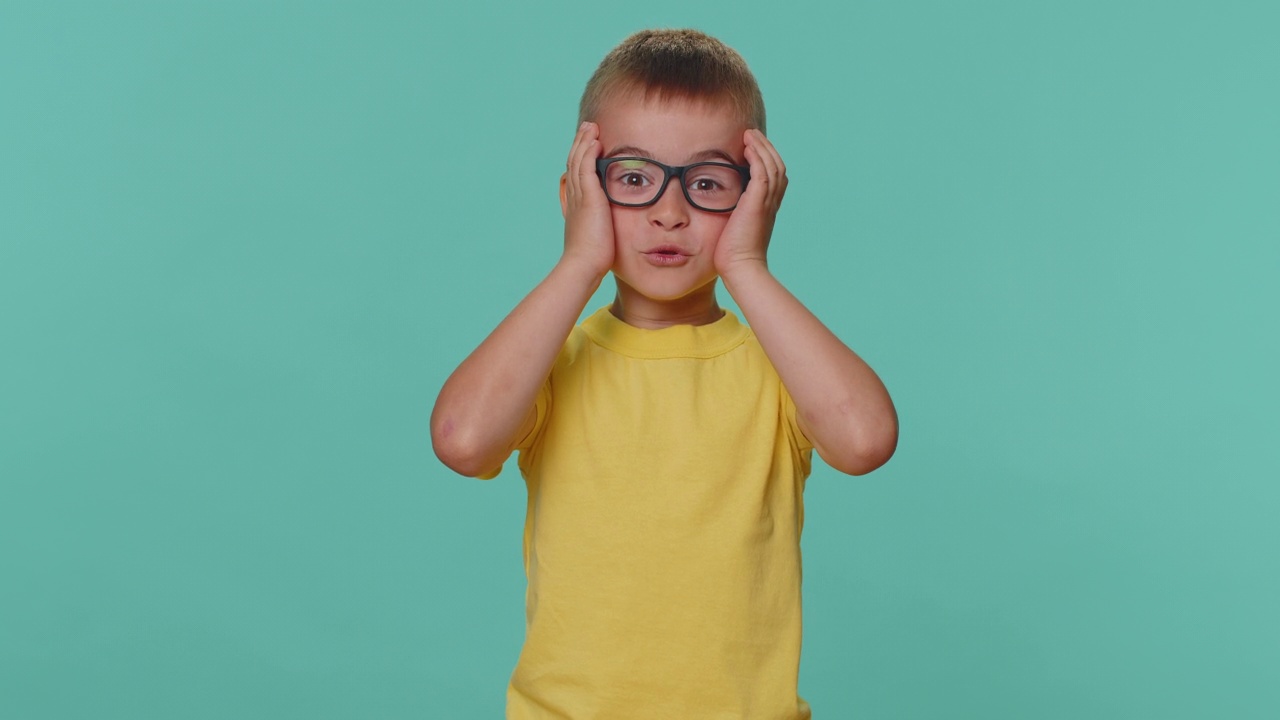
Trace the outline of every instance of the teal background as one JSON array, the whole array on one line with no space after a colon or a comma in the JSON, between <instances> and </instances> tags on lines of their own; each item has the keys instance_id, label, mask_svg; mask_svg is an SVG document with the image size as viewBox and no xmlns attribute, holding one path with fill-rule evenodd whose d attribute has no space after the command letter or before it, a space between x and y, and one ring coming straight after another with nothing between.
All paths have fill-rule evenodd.
<instances>
[{"instance_id":1,"label":"teal background","mask_svg":"<svg viewBox=\"0 0 1280 720\"><path fill-rule=\"evenodd\" d=\"M771 133L792 179L770 250L774 273L880 373L895 398L903 429L896 457L870 477L845 477L818 463L806 493L805 644L800 688L819 718L1272 718L1280 716L1280 453L1277 441L1280 282L1280 10L1274 2L957 2L537 4L270 2L31 2L0 4L0 717L19 718L496 718L523 635L521 551L524 490L513 463L491 483L455 477L432 456L427 417L449 372L554 265L562 238L556 185L574 131L577 97L599 58L630 32L646 26L698 26L739 49L755 70L768 102ZM608 283L588 310L609 301Z\"/></svg>"}]
</instances>

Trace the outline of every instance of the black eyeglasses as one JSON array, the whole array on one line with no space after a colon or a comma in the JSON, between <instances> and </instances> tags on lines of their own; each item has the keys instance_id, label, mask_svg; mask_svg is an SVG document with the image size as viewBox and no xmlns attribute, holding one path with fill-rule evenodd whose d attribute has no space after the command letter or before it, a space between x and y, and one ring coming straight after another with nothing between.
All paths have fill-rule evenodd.
<instances>
[{"instance_id":1,"label":"black eyeglasses","mask_svg":"<svg viewBox=\"0 0 1280 720\"><path fill-rule=\"evenodd\" d=\"M704 162L683 166L668 166L650 159L637 157L611 157L596 160L597 171L607 197L614 204L627 207L645 207L655 204L661 197L672 177L678 177L685 197L691 206L705 211L722 213L734 210L750 179L749 167L717 162Z\"/></svg>"}]
</instances>

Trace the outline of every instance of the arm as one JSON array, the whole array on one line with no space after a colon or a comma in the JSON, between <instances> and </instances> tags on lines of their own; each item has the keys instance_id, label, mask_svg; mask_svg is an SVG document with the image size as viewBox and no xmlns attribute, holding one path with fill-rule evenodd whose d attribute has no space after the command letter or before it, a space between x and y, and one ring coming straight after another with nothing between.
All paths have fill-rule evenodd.
<instances>
[{"instance_id":1,"label":"arm","mask_svg":"<svg viewBox=\"0 0 1280 720\"><path fill-rule=\"evenodd\" d=\"M595 172L594 161L601 154L597 128L588 122L580 128L571 149L567 170L561 181L561 203L566 218L565 249L559 262L546 277L455 370L440 391L431 418L432 444L441 462L462 475L477 476L492 470L507 459L517 442L533 427L535 397L548 376L563 344L585 306L612 264L614 248L611 213Z\"/></svg>"},{"instance_id":2,"label":"arm","mask_svg":"<svg viewBox=\"0 0 1280 720\"><path fill-rule=\"evenodd\" d=\"M768 271L765 254L774 219L786 187L785 167L776 151L757 130L747 133L747 155L753 178L717 246L717 267L728 291L734 297L796 405L798 424L825 462L843 473L858 475L868 473L887 462L896 448L898 429L896 412L887 390L873 370L833 334Z\"/></svg>"}]
</instances>

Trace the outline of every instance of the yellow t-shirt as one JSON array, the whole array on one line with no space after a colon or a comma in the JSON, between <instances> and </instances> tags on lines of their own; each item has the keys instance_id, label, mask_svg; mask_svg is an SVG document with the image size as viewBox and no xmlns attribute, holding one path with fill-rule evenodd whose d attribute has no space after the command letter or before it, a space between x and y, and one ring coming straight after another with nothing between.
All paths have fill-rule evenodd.
<instances>
[{"instance_id":1,"label":"yellow t-shirt","mask_svg":"<svg viewBox=\"0 0 1280 720\"><path fill-rule=\"evenodd\" d=\"M801 643L801 536L804 482L810 471L812 447L796 425L794 405L752 331L729 312L713 324L646 330L627 325L602 307L572 331L537 401L537 425L520 444L519 465L529 491L523 554L528 579L526 640L507 691L508 720L744 719L805 720L812 714L797 690Z\"/></svg>"}]
</instances>

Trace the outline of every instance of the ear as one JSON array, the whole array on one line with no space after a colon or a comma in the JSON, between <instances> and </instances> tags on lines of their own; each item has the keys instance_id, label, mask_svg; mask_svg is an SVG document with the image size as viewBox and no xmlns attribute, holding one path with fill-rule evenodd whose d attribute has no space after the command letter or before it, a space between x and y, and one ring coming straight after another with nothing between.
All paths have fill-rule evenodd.
<instances>
[{"instance_id":1,"label":"ear","mask_svg":"<svg viewBox=\"0 0 1280 720\"><path fill-rule=\"evenodd\" d=\"M567 172L564 172L560 178L559 191L560 202L562 210L562 214L567 220Z\"/></svg>"}]
</instances>

